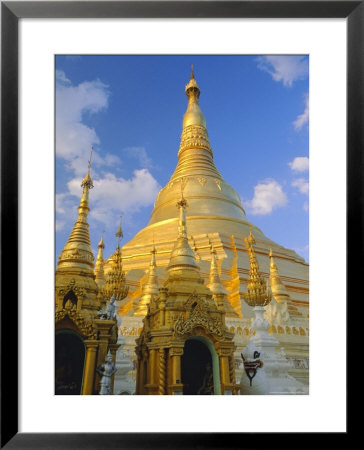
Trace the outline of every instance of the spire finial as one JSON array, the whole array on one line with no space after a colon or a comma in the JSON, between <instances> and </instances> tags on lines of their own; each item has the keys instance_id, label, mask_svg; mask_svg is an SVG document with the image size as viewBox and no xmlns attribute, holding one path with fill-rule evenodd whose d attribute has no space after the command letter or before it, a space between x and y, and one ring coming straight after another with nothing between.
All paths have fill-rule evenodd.
<instances>
[{"instance_id":1,"label":"spire finial","mask_svg":"<svg viewBox=\"0 0 364 450\"><path fill-rule=\"evenodd\" d=\"M88 162L88 172L90 172L91 166L91 162L93 150L94 149L92 145L91 147L90 158Z\"/></svg>"},{"instance_id":2,"label":"spire finial","mask_svg":"<svg viewBox=\"0 0 364 450\"><path fill-rule=\"evenodd\" d=\"M102 230L102 233L100 241L98 244L99 249L100 247L105 248L105 246L103 238L105 231L106 230Z\"/></svg>"},{"instance_id":3,"label":"spire finial","mask_svg":"<svg viewBox=\"0 0 364 450\"><path fill-rule=\"evenodd\" d=\"M91 163L91 159L93 151L93 145L91 148L90 158L88 162L88 171L86 175L81 184L81 188L82 186L84 189L84 193L86 196L84 200L88 201L87 194L88 190L94 188L92 179L90 175ZM85 190L86 187L86 192Z\"/></svg>"},{"instance_id":4,"label":"spire finial","mask_svg":"<svg viewBox=\"0 0 364 450\"><path fill-rule=\"evenodd\" d=\"M124 238L123 237L122 226L121 227L123 213L121 213L120 218L120 224L118 229L117 230L115 235L118 239L118 247L120 243L120 239Z\"/></svg>"},{"instance_id":5,"label":"spire finial","mask_svg":"<svg viewBox=\"0 0 364 450\"><path fill-rule=\"evenodd\" d=\"M112 258L112 263L111 269L108 273L106 277L106 281L104 289L105 296L111 297L111 295L114 295L116 300L119 301L126 297L128 292L129 287L126 285L125 274L122 267L122 255L120 247L120 240L123 236L121 228L121 219L120 221L120 225L115 235L118 240L117 244L117 248Z\"/></svg>"},{"instance_id":6,"label":"spire finial","mask_svg":"<svg viewBox=\"0 0 364 450\"><path fill-rule=\"evenodd\" d=\"M190 79L195 79L193 69L193 64L191 64L191 75Z\"/></svg>"}]
</instances>

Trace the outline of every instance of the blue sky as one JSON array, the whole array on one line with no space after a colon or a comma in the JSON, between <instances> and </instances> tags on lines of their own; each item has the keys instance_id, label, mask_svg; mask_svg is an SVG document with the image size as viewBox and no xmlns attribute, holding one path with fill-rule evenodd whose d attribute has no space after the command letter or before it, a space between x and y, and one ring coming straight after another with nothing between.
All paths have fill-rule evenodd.
<instances>
[{"instance_id":1,"label":"blue sky","mask_svg":"<svg viewBox=\"0 0 364 450\"><path fill-rule=\"evenodd\" d=\"M187 104L184 88L189 79L191 62L201 91L200 105L207 122L207 127L216 165L223 177L240 195L248 220L258 226L270 238L284 246L295 250L308 261L308 169L309 147L308 118L308 56L256 56L196 55L164 56L160 55L80 56L56 56L56 253L57 259L73 227L81 194L80 182L87 171L90 148L94 146L91 173L95 186L90 195L90 235L94 253L103 230L107 257L116 247L115 233L123 211L123 245L148 223L157 193L168 181L176 165L183 117Z\"/></svg>"}]
</instances>

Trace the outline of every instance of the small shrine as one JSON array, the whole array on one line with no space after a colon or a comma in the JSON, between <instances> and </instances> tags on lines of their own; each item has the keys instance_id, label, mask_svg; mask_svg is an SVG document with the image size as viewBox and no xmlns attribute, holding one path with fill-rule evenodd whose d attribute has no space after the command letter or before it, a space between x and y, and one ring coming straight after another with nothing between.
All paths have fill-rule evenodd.
<instances>
[{"instance_id":1,"label":"small shrine","mask_svg":"<svg viewBox=\"0 0 364 450\"><path fill-rule=\"evenodd\" d=\"M234 350L233 333L229 332L225 324L225 313L224 304L226 293L219 279L216 264L216 254L212 249L212 258L209 288L205 285L187 236L186 213L187 202L183 197L177 204L179 211L178 236L169 261L167 279L158 294L150 296L141 336L137 340L137 376L136 395L202 395L237 394L238 387L235 383Z\"/></svg>"}]
</instances>

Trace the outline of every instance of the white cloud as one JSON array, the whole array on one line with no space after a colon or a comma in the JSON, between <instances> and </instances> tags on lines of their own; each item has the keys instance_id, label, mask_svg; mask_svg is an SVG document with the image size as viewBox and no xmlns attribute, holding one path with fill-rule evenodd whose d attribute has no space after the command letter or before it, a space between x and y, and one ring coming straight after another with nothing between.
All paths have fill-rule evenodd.
<instances>
[{"instance_id":1,"label":"white cloud","mask_svg":"<svg viewBox=\"0 0 364 450\"><path fill-rule=\"evenodd\" d=\"M84 124L83 119L86 114L95 114L107 108L109 94L107 86L99 80L90 81L86 81L76 86L72 84L63 71L57 69L56 74L56 156L62 158L66 161L67 167L77 175L81 175L85 172L90 154L91 146L101 143L94 129ZM103 158L94 150L93 159L93 166L110 165L108 153ZM114 154L112 158L117 158Z\"/></svg>"},{"instance_id":2,"label":"white cloud","mask_svg":"<svg viewBox=\"0 0 364 450\"><path fill-rule=\"evenodd\" d=\"M303 194L307 194L308 196L309 190L309 185L308 180L307 180L303 178L298 178L293 181L291 185L294 187L298 188L298 190Z\"/></svg>"},{"instance_id":3,"label":"white cloud","mask_svg":"<svg viewBox=\"0 0 364 450\"><path fill-rule=\"evenodd\" d=\"M56 85L66 85L71 83L69 79L66 76L64 71L60 70L56 70Z\"/></svg>"},{"instance_id":4,"label":"white cloud","mask_svg":"<svg viewBox=\"0 0 364 450\"><path fill-rule=\"evenodd\" d=\"M276 208L285 206L287 203L287 196L284 192L281 185L273 179L267 179L255 186L254 191L254 196L252 200L244 202L248 212L253 215L264 215L269 214Z\"/></svg>"},{"instance_id":5,"label":"white cloud","mask_svg":"<svg viewBox=\"0 0 364 450\"><path fill-rule=\"evenodd\" d=\"M293 123L293 125L296 131L300 131L307 123L308 125L309 117L309 97L307 93L305 96L305 108L303 113L299 115Z\"/></svg>"},{"instance_id":6,"label":"white cloud","mask_svg":"<svg viewBox=\"0 0 364 450\"><path fill-rule=\"evenodd\" d=\"M292 86L293 82L297 80L304 79L308 76L309 63L307 57L302 55L290 56L279 55L281 56L261 56L257 58L258 64L258 68L270 74L275 81L282 82L286 86Z\"/></svg>"},{"instance_id":7,"label":"white cloud","mask_svg":"<svg viewBox=\"0 0 364 450\"><path fill-rule=\"evenodd\" d=\"M126 179L118 177L111 173L107 173L104 177L93 180L94 188L90 193L90 217L105 224L109 224L113 222L117 222L121 212L130 215L138 211L143 207L152 205L161 187L147 169L134 170L132 178ZM57 211L61 220L71 216L73 221L76 215L74 203L75 198L80 199L82 191L80 186L82 178L73 178L67 185L68 189L67 193L59 194L57 200Z\"/></svg>"},{"instance_id":8,"label":"white cloud","mask_svg":"<svg viewBox=\"0 0 364 450\"><path fill-rule=\"evenodd\" d=\"M100 142L95 130L86 125L83 121L85 114L95 114L107 108L109 94L106 85L99 80L82 83L74 87L63 71L57 71L56 108L57 117L56 122L56 154L65 161L67 168L73 172L73 177L67 184L68 191L56 194L56 230L60 230L66 227L71 227L77 216L77 209L82 193L81 182L86 172L91 146ZM117 223L122 211L130 217L141 208L152 205L161 187L157 181L148 170L153 165L144 148L138 147L129 148L130 155L137 158L143 168L134 171L132 176L128 179L119 177L110 172L122 164L120 158L113 154L107 153L101 156L97 151L93 151L91 175L93 179L94 188L90 193L90 218L97 220L105 224ZM98 170L99 167L107 167L109 171Z\"/></svg>"},{"instance_id":9,"label":"white cloud","mask_svg":"<svg viewBox=\"0 0 364 450\"><path fill-rule=\"evenodd\" d=\"M293 161L288 163L292 170L294 171L303 172L309 170L309 158L307 157L295 157Z\"/></svg>"},{"instance_id":10,"label":"white cloud","mask_svg":"<svg viewBox=\"0 0 364 450\"><path fill-rule=\"evenodd\" d=\"M147 154L147 153L144 147L129 147L123 149L122 152L128 156L128 157L137 159L141 167L150 169L154 167L152 163L152 161Z\"/></svg>"}]
</instances>

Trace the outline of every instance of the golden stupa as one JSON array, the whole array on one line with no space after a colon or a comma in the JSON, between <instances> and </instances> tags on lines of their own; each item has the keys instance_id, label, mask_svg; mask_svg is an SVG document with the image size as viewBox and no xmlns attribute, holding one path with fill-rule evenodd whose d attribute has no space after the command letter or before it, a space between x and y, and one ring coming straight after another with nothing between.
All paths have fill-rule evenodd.
<instances>
[{"instance_id":1,"label":"golden stupa","mask_svg":"<svg viewBox=\"0 0 364 450\"><path fill-rule=\"evenodd\" d=\"M177 165L167 185L161 189L156 199L149 223L130 241L122 247L122 260L129 292L126 298L120 302L119 313L123 320L119 330L132 359L136 360L135 342L141 332L148 304L158 283L161 287L168 277L167 270L176 241L179 217L175 206L182 193L189 206L187 211L188 241L206 285L209 284L211 261L226 293L225 300L226 324L234 336L236 377L240 377L242 370L240 354L252 334L251 323L254 315L250 306L243 300L249 276L249 254L244 241L253 229L255 240L255 251L261 273L270 284L273 299L266 308L266 317L271 326L270 330L284 349L292 365L291 374L304 383L308 384L309 284L309 265L296 252L283 247L266 237L261 230L248 221L239 196L231 185L226 182L214 164L213 152L209 141L205 118L199 104L200 90L192 70L190 80L184 89L189 102L183 120L183 125ZM109 270L113 255L105 264L105 275Z\"/></svg>"},{"instance_id":2,"label":"golden stupa","mask_svg":"<svg viewBox=\"0 0 364 450\"><path fill-rule=\"evenodd\" d=\"M105 307L112 294L118 299L127 295L128 289L124 282L125 277L121 265L121 258L117 258L118 262L117 267L112 266L105 281L103 270L103 238L100 243L95 267L89 234L88 214L90 210L89 205L89 192L93 187L93 182L90 174L91 162L91 156L87 173L81 184L83 191L78 210L78 216L71 233L59 257L55 274L55 395L90 395L98 393L101 378L98 369L110 351L110 358L115 362L117 349L119 349L117 320L115 314L109 314ZM119 243L115 254L119 255ZM117 283L116 287L113 282L116 277ZM110 285L114 289L107 289Z\"/></svg>"}]
</instances>

